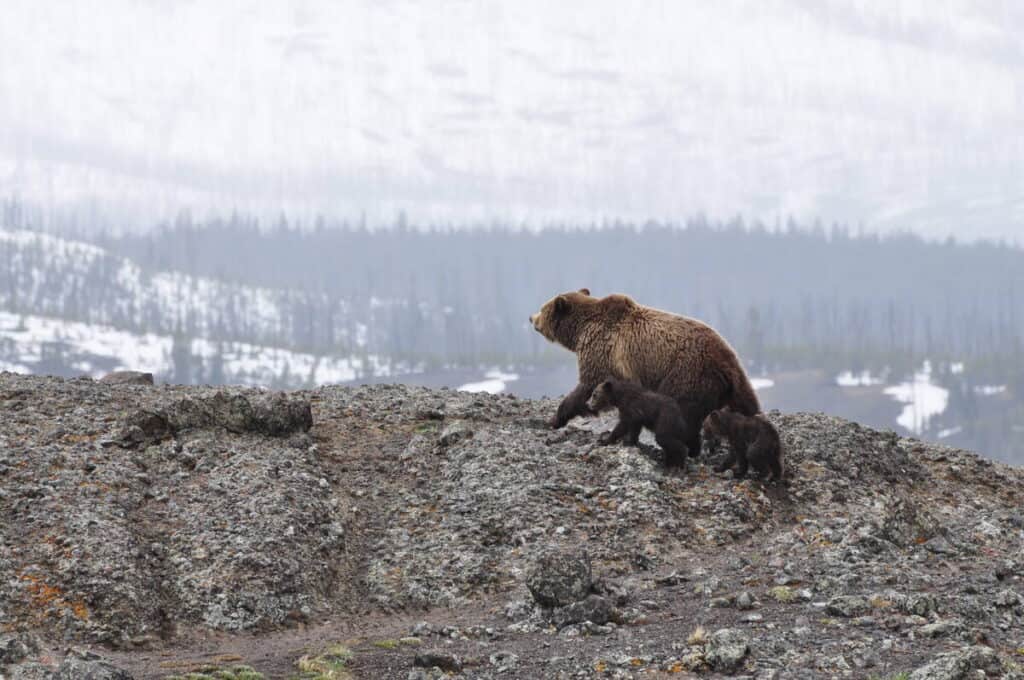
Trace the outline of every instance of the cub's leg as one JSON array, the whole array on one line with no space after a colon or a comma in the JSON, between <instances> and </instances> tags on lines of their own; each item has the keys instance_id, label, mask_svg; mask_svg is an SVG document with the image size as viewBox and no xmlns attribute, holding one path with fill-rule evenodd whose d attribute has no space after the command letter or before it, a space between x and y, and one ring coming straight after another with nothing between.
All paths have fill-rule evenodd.
<instances>
[{"instance_id":1,"label":"cub's leg","mask_svg":"<svg viewBox=\"0 0 1024 680\"><path fill-rule=\"evenodd\" d=\"M623 443L630 446L638 446L640 434L642 433L643 425L634 425L628 432L623 439Z\"/></svg>"},{"instance_id":2,"label":"cub's leg","mask_svg":"<svg viewBox=\"0 0 1024 680\"><path fill-rule=\"evenodd\" d=\"M697 402L689 401L680 401L680 408L683 418L685 430L684 442L688 451L688 456L696 458L700 456L702 443L702 424L708 412Z\"/></svg>"},{"instance_id":3,"label":"cub's leg","mask_svg":"<svg viewBox=\"0 0 1024 680\"><path fill-rule=\"evenodd\" d=\"M714 469L716 473L721 473L730 468L737 462L737 455L735 450L730 443L729 452L725 459L720 464L716 465Z\"/></svg>"},{"instance_id":4,"label":"cub's leg","mask_svg":"<svg viewBox=\"0 0 1024 680\"><path fill-rule=\"evenodd\" d=\"M687 448L681 439L668 432L658 432L655 437L656 441L665 453L667 467L674 468L685 469L685 465L687 456Z\"/></svg>"},{"instance_id":5,"label":"cub's leg","mask_svg":"<svg viewBox=\"0 0 1024 680\"><path fill-rule=\"evenodd\" d=\"M620 417L620 419L612 431L602 434L598 440L600 444L605 445L614 444L624 437L627 433L631 431L631 427Z\"/></svg>"},{"instance_id":6,"label":"cub's leg","mask_svg":"<svg viewBox=\"0 0 1024 680\"><path fill-rule=\"evenodd\" d=\"M737 459L737 463L734 472L734 477L738 479L745 477L748 470L748 460L746 447L745 445L741 445L736 448L735 455Z\"/></svg>"},{"instance_id":7,"label":"cub's leg","mask_svg":"<svg viewBox=\"0 0 1024 680\"><path fill-rule=\"evenodd\" d=\"M753 466L757 469L760 476L766 479L770 477L776 480L781 480L783 473L781 454L777 442L769 435L762 433L749 448L747 457Z\"/></svg>"}]
</instances>

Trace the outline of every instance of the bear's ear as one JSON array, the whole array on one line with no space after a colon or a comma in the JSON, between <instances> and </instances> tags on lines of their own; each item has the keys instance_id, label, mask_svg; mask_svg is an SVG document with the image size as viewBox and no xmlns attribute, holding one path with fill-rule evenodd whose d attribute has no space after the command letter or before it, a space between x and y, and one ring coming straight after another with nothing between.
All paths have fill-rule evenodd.
<instances>
[{"instance_id":1,"label":"bear's ear","mask_svg":"<svg viewBox=\"0 0 1024 680\"><path fill-rule=\"evenodd\" d=\"M589 296L591 295L590 290L587 288L580 288L578 292L584 295Z\"/></svg>"},{"instance_id":2,"label":"bear's ear","mask_svg":"<svg viewBox=\"0 0 1024 680\"><path fill-rule=\"evenodd\" d=\"M568 300L565 296L561 295L555 299L554 304L554 312L557 314L564 314L569 310L570 304Z\"/></svg>"},{"instance_id":3,"label":"bear's ear","mask_svg":"<svg viewBox=\"0 0 1024 680\"><path fill-rule=\"evenodd\" d=\"M609 393L613 393L613 384L610 380L606 380L601 384L602 389Z\"/></svg>"}]
</instances>

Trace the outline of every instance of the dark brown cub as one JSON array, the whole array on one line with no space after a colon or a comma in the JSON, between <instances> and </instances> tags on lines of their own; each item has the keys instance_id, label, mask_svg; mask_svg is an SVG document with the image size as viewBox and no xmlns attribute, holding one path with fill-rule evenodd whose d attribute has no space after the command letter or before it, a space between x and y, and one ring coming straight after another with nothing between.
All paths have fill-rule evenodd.
<instances>
[{"instance_id":1,"label":"dark brown cub","mask_svg":"<svg viewBox=\"0 0 1024 680\"><path fill-rule=\"evenodd\" d=\"M642 429L646 427L653 432L657 443L665 452L667 466L683 468L687 454L686 442L691 436L679 405L675 399L646 389L635 383L616 379L609 379L599 384L593 391L586 406L595 413L614 407L618 409L619 421L613 430L602 435L599 440L601 444L611 444L621 440L630 445L636 445Z\"/></svg>"},{"instance_id":2,"label":"dark brown cub","mask_svg":"<svg viewBox=\"0 0 1024 680\"><path fill-rule=\"evenodd\" d=\"M711 412L705 422L705 429L723 437L728 441L730 452L725 460L715 468L717 472L722 472L735 464L735 476L739 478L747 474L748 464L752 465L761 477L781 480L784 474L783 453L781 439L777 430L764 414L760 413L752 416L747 416L727 408Z\"/></svg>"}]
</instances>

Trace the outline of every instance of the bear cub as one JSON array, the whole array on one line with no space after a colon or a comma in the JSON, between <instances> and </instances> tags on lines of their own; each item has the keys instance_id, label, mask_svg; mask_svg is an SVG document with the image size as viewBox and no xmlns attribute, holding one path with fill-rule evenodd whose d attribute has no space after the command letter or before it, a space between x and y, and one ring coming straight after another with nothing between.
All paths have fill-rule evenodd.
<instances>
[{"instance_id":1,"label":"bear cub","mask_svg":"<svg viewBox=\"0 0 1024 680\"><path fill-rule=\"evenodd\" d=\"M704 424L705 430L722 437L729 443L730 452L724 461L715 468L715 472L722 472L736 464L734 473L737 478L744 477L748 469L748 464L753 466L761 477L781 480L784 473L782 444L778 431L762 412L751 417L741 414L726 407L710 413Z\"/></svg>"},{"instance_id":2,"label":"bear cub","mask_svg":"<svg viewBox=\"0 0 1024 680\"><path fill-rule=\"evenodd\" d=\"M595 414L613 407L618 409L619 421L611 432L603 434L598 441L602 444L611 444L621 440L628 445L636 445L643 427L650 429L655 435L656 442L665 452L668 467L684 467L687 454L688 429L679 406L673 398L645 389L636 383L610 378L599 384L593 391L586 405Z\"/></svg>"}]
</instances>

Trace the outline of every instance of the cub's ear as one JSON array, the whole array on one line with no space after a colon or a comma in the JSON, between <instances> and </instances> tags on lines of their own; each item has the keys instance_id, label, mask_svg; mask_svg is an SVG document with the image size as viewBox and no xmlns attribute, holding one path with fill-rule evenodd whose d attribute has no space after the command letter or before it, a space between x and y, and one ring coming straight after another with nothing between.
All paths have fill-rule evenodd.
<instances>
[{"instance_id":1,"label":"cub's ear","mask_svg":"<svg viewBox=\"0 0 1024 680\"><path fill-rule=\"evenodd\" d=\"M609 393L613 392L613 383L609 380L605 380L601 385L602 389Z\"/></svg>"},{"instance_id":2,"label":"cub's ear","mask_svg":"<svg viewBox=\"0 0 1024 680\"><path fill-rule=\"evenodd\" d=\"M555 299L554 306L554 312L557 314L564 314L569 310L570 304L568 300L565 296L560 295Z\"/></svg>"},{"instance_id":3,"label":"cub's ear","mask_svg":"<svg viewBox=\"0 0 1024 680\"><path fill-rule=\"evenodd\" d=\"M589 296L591 295L590 290L587 288L580 288L578 292L584 295Z\"/></svg>"}]
</instances>

